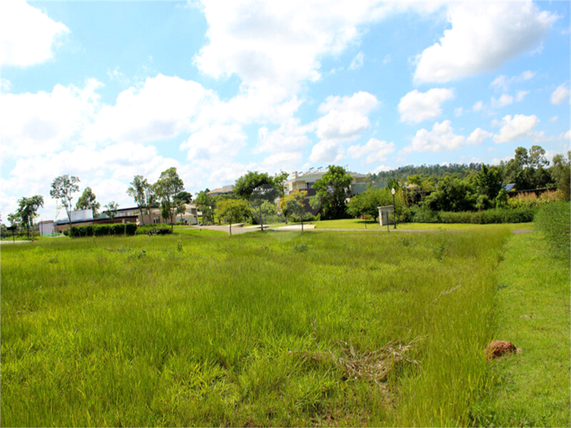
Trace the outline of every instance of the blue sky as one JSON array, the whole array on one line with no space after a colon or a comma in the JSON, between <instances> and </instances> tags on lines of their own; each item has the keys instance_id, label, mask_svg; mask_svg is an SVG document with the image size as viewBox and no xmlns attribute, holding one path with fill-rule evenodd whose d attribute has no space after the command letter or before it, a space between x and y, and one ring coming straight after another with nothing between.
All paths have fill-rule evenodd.
<instances>
[{"instance_id":1,"label":"blue sky","mask_svg":"<svg viewBox=\"0 0 571 428\"><path fill-rule=\"evenodd\" d=\"M481 162L494 163L510 158L518 146L542 145L550 156L568 151L570 139L570 5L569 1L453 2L437 1L405 2L313 0L280 2L257 0L223 1L34 1L12 0L0 2L0 111L1 167L0 208L3 219L16 208L18 198L40 194L46 199L41 219L62 218L65 214L48 195L53 178L66 173L81 178L80 188L91 187L102 205L115 200L122 208L134 205L125 192L134 175L141 174L155 182L162 170L176 166L189 192L230 184L248 170L293 172L337 163L362 174L408 165Z\"/></svg>"}]
</instances>

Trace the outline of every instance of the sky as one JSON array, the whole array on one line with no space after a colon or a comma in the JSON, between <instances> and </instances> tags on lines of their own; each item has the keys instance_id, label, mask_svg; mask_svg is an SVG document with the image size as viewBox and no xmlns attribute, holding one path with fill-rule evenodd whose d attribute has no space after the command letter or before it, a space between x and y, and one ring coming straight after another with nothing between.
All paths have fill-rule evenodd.
<instances>
[{"instance_id":1,"label":"sky","mask_svg":"<svg viewBox=\"0 0 571 428\"><path fill-rule=\"evenodd\" d=\"M74 195L74 204L85 187L91 187L102 206L114 200L123 208L136 206L126 191L135 174L154 182L165 169L176 167L189 193L230 184L247 171L300 172L335 164L360 173L378 172L408 165L484 162L492 165L513 157L516 147L543 146L549 157L570 150L570 28L570 1L455 1L388 2L373 0L333 0L55 1L2 0L0 6L0 210L4 223L21 198L41 194L45 201L39 220L65 218L65 212L48 194L55 177L66 174L80 177L80 191Z\"/></svg>"}]
</instances>

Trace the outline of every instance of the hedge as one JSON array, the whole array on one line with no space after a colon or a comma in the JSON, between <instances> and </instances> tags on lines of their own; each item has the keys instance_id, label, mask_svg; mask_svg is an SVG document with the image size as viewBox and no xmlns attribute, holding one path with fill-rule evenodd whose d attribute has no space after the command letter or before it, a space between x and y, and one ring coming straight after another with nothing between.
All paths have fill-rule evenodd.
<instances>
[{"instance_id":1,"label":"hedge","mask_svg":"<svg viewBox=\"0 0 571 428\"><path fill-rule=\"evenodd\" d=\"M125 224L119 223L113 224L89 225L77 226L73 226L63 232L72 238L81 237L101 236L118 235L122 235L126 234L130 236L134 236L137 230L137 225L134 223L127 223Z\"/></svg>"},{"instance_id":2,"label":"hedge","mask_svg":"<svg viewBox=\"0 0 571 428\"><path fill-rule=\"evenodd\" d=\"M569 202L562 201L542 206L535 217L534 221L538 230L545 234L550 244L554 250L556 256L568 262L570 258L570 228L571 206Z\"/></svg>"},{"instance_id":3,"label":"hedge","mask_svg":"<svg viewBox=\"0 0 571 428\"><path fill-rule=\"evenodd\" d=\"M493 209L475 212L435 212L428 209L414 209L409 212L408 219L410 222L423 223L444 223L448 224L455 223L481 224L504 223L520 223L533 221L537 207L521 207L515 208Z\"/></svg>"}]
</instances>

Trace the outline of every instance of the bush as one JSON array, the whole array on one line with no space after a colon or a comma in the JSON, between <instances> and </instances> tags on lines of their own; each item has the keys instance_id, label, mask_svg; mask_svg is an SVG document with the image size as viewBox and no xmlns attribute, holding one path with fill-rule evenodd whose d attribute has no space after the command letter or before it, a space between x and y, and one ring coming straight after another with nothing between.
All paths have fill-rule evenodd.
<instances>
[{"instance_id":1,"label":"bush","mask_svg":"<svg viewBox=\"0 0 571 428\"><path fill-rule=\"evenodd\" d=\"M538 230L544 233L548 239L550 244L553 248L557 257L569 262L570 254L570 221L571 211L569 202L558 202L542 206L537 213L534 220Z\"/></svg>"},{"instance_id":2,"label":"bush","mask_svg":"<svg viewBox=\"0 0 571 428\"><path fill-rule=\"evenodd\" d=\"M161 226L159 227L155 227L148 230L147 233L149 236L156 235L162 235L171 234L172 232L171 227Z\"/></svg>"},{"instance_id":3,"label":"bush","mask_svg":"<svg viewBox=\"0 0 571 428\"><path fill-rule=\"evenodd\" d=\"M113 235L124 235L125 233L130 236L134 236L137 230L137 225L134 223L129 223L123 224L119 223L117 224L85 225L83 226L73 226L65 230L64 234L73 238L80 237L102 236Z\"/></svg>"},{"instance_id":4,"label":"bush","mask_svg":"<svg viewBox=\"0 0 571 428\"><path fill-rule=\"evenodd\" d=\"M514 209L493 209L476 212L440 212L439 215L441 223L460 223L483 224L514 223L532 222L536 211L536 207L521 207Z\"/></svg>"},{"instance_id":5,"label":"bush","mask_svg":"<svg viewBox=\"0 0 571 428\"><path fill-rule=\"evenodd\" d=\"M412 206L405 215L406 221L418 223L436 223L440 222L439 213L431 210L427 208L422 207Z\"/></svg>"},{"instance_id":6,"label":"bush","mask_svg":"<svg viewBox=\"0 0 571 428\"><path fill-rule=\"evenodd\" d=\"M139 234L148 234L149 231L153 229L160 228L171 228L171 225L170 225L163 223L155 223L157 224L153 224L141 226L138 227L136 233Z\"/></svg>"}]
</instances>

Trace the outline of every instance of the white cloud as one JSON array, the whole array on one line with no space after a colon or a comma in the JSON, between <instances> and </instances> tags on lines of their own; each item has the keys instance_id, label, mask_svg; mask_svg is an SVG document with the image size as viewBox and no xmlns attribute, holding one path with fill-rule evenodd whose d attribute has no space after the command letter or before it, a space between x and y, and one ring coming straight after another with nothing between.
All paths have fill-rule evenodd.
<instances>
[{"instance_id":1,"label":"white cloud","mask_svg":"<svg viewBox=\"0 0 571 428\"><path fill-rule=\"evenodd\" d=\"M317 128L316 133L322 140L326 140L338 142L351 141L359 138L362 133L370 127L370 123L367 116L372 110L378 106L378 101L374 95L366 92L358 92L349 97L328 97L325 102L320 105L318 111L326 115L317 120Z\"/></svg>"},{"instance_id":2,"label":"white cloud","mask_svg":"<svg viewBox=\"0 0 571 428\"><path fill-rule=\"evenodd\" d=\"M506 115L501 121L493 120L493 126L501 126L499 134L494 135L494 141L498 144L517 140L525 138L533 138L538 134L533 128L541 121L534 115L529 116L521 115Z\"/></svg>"},{"instance_id":3,"label":"white cloud","mask_svg":"<svg viewBox=\"0 0 571 428\"><path fill-rule=\"evenodd\" d=\"M552 117L548 120L551 122L554 122L558 120L558 116L557 115Z\"/></svg>"},{"instance_id":4,"label":"white cloud","mask_svg":"<svg viewBox=\"0 0 571 428\"><path fill-rule=\"evenodd\" d=\"M457 107L459 108L455 108L454 113L455 117L460 117L463 113L463 108L461 107Z\"/></svg>"},{"instance_id":5,"label":"white cloud","mask_svg":"<svg viewBox=\"0 0 571 428\"><path fill-rule=\"evenodd\" d=\"M84 137L90 141L103 141L107 140L140 142L158 140L171 138L183 132L191 130L191 118L195 119L205 106L216 102L216 96L210 91L205 90L201 85L193 81L187 81L177 77L165 76L159 73L155 78L147 78L140 88L131 87L120 93L114 106L104 106L97 115L93 124L85 130Z\"/></svg>"},{"instance_id":6,"label":"white cloud","mask_svg":"<svg viewBox=\"0 0 571 428\"><path fill-rule=\"evenodd\" d=\"M299 0L292 0L285 2L262 2L254 0L233 0L225 2L210 0L203 0L203 11L209 26L207 33L208 43L193 60L202 72L215 78L237 74L246 86L267 84L269 88L280 87L295 91L301 81L317 81L320 77L320 57L339 54L349 45L358 41L360 36L359 25L379 19L395 6L383 4L376 0L349 3L341 0L323 0L310 2Z\"/></svg>"},{"instance_id":7,"label":"white cloud","mask_svg":"<svg viewBox=\"0 0 571 428\"><path fill-rule=\"evenodd\" d=\"M364 54L363 52L359 52L353 59L349 67L350 70L356 70L362 68L364 64Z\"/></svg>"},{"instance_id":8,"label":"white cloud","mask_svg":"<svg viewBox=\"0 0 571 428\"><path fill-rule=\"evenodd\" d=\"M481 145L488 138L492 137L494 135L493 134L480 128L478 128L472 132L468 137L466 141L469 145Z\"/></svg>"},{"instance_id":9,"label":"white cloud","mask_svg":"<svg viewBox=\"0 0 571 428\"><path fill-rule=\"evenodd\" d=\"M475 112L481 111L483 109L484 105L482 101L478 101L473 105L472 110Z\"/></svg>"},{"instance_id":10,"label":"white cloud","mask_svg":"<svg viewBox=\"0 0 571 428\"><path fill-rule=\"evenodd\" d=\"M398 109L401 116L401 121L412 123L418 123L426 120L438 118L442 114L441 104L446 101L454 98L454 93L451 89L441 88L434 88L424 93L414 90L402 97L398 105Z\"/></svg>"},{"instance_id":11,"label":"white cloud","mask_svg":"<svg viewBox=\"0 0 571 428\"><path fill-rule=\"evenodd\" d=\"M314 129L314 125L299 126L299 119L291 118L285 120L279 128L274 131L270 131L267 127L263 127L258 130L258 138L259 144L254 150L255 153L266 152L279 152L295 150L299 150L308 145L309 140L306 134Z\"/></svg>"},{"instance_id":12,"label":"white cloud","mask_svg":"<svg viewBox=\"0 0 571 428\"><path fill-rule=\"evenodd\" d=\"M264 170L268 171L269 170L274 171L279 170L290 171L294 169L299 163L302 159L302 154L299 152L284 152L273 154L265 158L261 163Z\"/></svg>"},{"instance_id":13,"label":"white cloud","mask_svg":"<svg viewBox=\"0 0 571 428\"><path fill-rule=\"evenodd\" d=\"M521 90L523 91L518 91L516 95L516 101L520 102L523 101L524 97L529 94L529 91L525 91Z\"/></svg>"},{"instance_id":14,"label":"white cloud","mask_svg":"<svg viewBox=\"0 0 571 428\"><path fill-rule=\"evenodd\" d=\"M15 94L9 93L0 97L0 139L3 156L34 156L51 152L60 149L74 137L92 118L99 105L99 95L95 92L102 84L93 79L87 81L83 90L72 85L65 87L59 84L55 86L51 92L44 92Z\"/></svg>"},{"instance_id":15,"label":"white cloud","mask_svg":"<svg viewBox=\"0 0 571 428\"><path fill-rule=\"evenodd\" d=\"M29 5L23 0L5 0L0 2L0 67L8 66L25 67L43 63L53 58L53 48L59 38L70 32L64 24L55 22L38 9Z\"/></svg>"},{"instance_id":16,"label":"white cloud","mask_svg":"<svg viewBox=\"0 0 571 428\"><path fill-rule=\"evenodd\" d=\"M314 163L322 162L327 163L336 163L343 159L344 155L343 150L339 143L335 141L329 140L322 140L312 147L312 151L310 155L309 160Z\"/></svg>"},{"instance_id":17,"label":"white cloud","mask_svg":"<svg viewBox=\"0 0 571 428\"><path fill-rule=\"evenodd\" d=\"M211 160L215 163L219 160L227 161L236 156L241 148L245 146L247 137L239 125L235 124L231 125L223 125L215 124L210 127L202 129L194 133L184 142L180 146L180 150L188 150L187 157L189 160L200 159Z\"/></svg>"},{"instance_id":18,"label":"white cloud","mask_svg":"<svg viewBox=\"0 0 571 428\"><path fill-rule=\"evenodd\" d=\"M348 155L354 158L359 158L365 155L367 155L364 163L369 164L386 160L386 156L394 151L394 142L389 143L373 138L372 138L364 145L356 145L350 146L347 150Z\"/></svg>"},{"instance_id":19,"label":"white cloud","mask_svg":"<svg viewBox=\"0 0 571 428\"><path fill-rule=\"evenodd\" d=\"M478 2L461 2L450 4L448 11L448 19L451 25L451 29L446 30L439 42L425 49L419 56L414 78L415 82L445 82L483 72L494 70L516 55L536 47L558 17L540 9L529 0L524 3L518 3L514 8L514 3Z\"/></svg>"},{"instance_id":20,"label":"white cloud","mask_svg":"<svg viewBox=\"0 0 571 428\"><path fill-rule=\"evenodd\" d=\"M501 108L511 104L514 102L514 98L511 96L507 94L502 94L500 98L497 101L493 96L491 99L491 107L495 109L496 108Z\"/></svg>"},{"instance_id":21,"label":"white cloud","mask_svg":"<svg viewBox=\"0 0 571 428\"><path fill-rule=\"evenodd\" d=\"M530 80L535 76L535 72L528 70L516 76L510 77L503 75L498 76L490 85L492 87L497 90L501 90L506 91L508 90L510 85L516 83L521 83Z\"/></svg>"},{"instance_id":22,"label":"white cloud","mask_svg":"<svg viewBox=\"0 0 571 428\"><path fill-rule=\"evenodd\" d=\"M431 131L424 129L419 130L412 139L412 145L405 149L405 151L432 152L439 152L458 149L468 145L477 145L482 143L484 139L492 135L478 128L467 138L464 136L455 134L449 120L446 120L441 123L435 123Z\"/></svg>"},{"instance_id":23,"label":"white cloud","mask_svg":"<svg viewBox=\"0 0 571 428\"><path fill-rule=\"evenodd\" d=\"M558 105L563 103L569 99L571 102L571 91L564 85L566 84L561 84L563 85L558 86L551 96L551 103L554 104Z\"/></svg>"}]
</instances>

